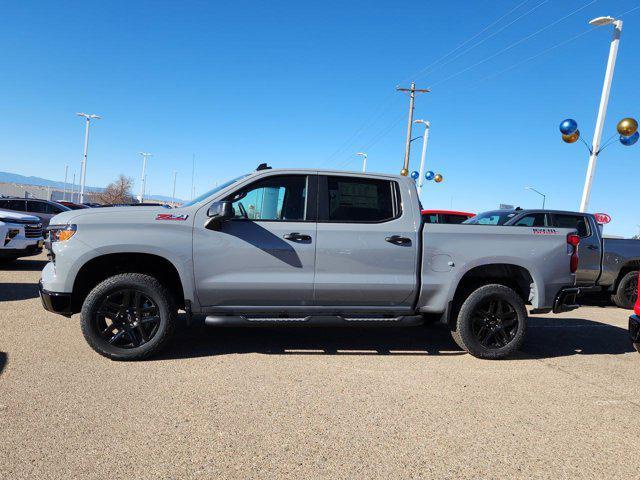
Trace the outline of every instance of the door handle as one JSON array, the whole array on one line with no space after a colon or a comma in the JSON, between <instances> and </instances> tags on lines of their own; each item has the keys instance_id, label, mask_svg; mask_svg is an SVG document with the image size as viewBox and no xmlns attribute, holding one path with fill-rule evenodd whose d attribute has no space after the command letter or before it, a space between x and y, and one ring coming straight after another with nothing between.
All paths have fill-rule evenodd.
<instances>
[{"instance_id":1,"label":"door handle","mask_svg":"<svg viewBox=\"0 0 640 480\"><path fill-rule=\"evenodd\" d=\"M600 248L594 245L588 245L587 248L588 249L592 250L596 250Z\"/></svg>"},{"instance_id":2,"label":"door handle","mask_svg":"<svg viewBox=\"0 0 640 480\"><path fill-rule=\"evenodd\" d=\"M310 241L311 239L311 235L301 234L297 232L291 232L293 233L285 234L283 237L284 239L294 241Z\"/></svg>"},{"instance_id":3,"label":"door handle","mask_svg":"<svg viewBox=\"0 0 640 480\"><path fill-rule=\"evenodd\" d=\"M399 235L393 235L385 238L385 241L395 244L400 245L404 245L411 244L411 239L406 237L403 237Z\"/></svg>"}]
</instances>

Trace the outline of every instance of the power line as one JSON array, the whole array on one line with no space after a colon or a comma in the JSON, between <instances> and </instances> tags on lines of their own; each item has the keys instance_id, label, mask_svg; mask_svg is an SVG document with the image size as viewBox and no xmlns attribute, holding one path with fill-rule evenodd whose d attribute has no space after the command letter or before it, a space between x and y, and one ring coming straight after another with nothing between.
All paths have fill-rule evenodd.
<instances>
[{"instance_id":1,"label":"power line","mask_svg":"<svg viewBox=\"0 0 640 480\"><path fill-rule=\"evenodd\" d=\"M542 2L536 5L488 36L476 43L465 49L446 62L437 66L434 70L441 68L449 64L461 56L467 53L488 40L494 37L504 30L523 18L530 14L548 2L550 0L543 0ZM420 71L414 78L419 78L425 74L433 66L446 58L471 40L478 37L479 35L498 23L530 0L526 0L515 7L492 23L480 32L440 59Z\"/></svg>"},{"instance_id":2,"label":"power line","mask_svg":"<svg viewBox=\"0 0 640 480\"><path fill-rule=\"evenodd\" d=\"M554 26L582 10L597 2L599 0L592 0L592 1L557 20L513 43L493 54L474 64L433 84L432 86L437 86L470 70L494 58L507 51L512 49L548 29Z\"/></svg>"}]
</instances>

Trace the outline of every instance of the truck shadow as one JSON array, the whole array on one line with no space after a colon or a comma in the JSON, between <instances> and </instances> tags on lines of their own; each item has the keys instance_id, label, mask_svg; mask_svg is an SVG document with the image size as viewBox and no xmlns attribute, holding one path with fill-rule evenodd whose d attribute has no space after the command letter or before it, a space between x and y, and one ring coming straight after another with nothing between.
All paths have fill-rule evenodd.
<instances>
[{"instance_id":1,"label":"truck shadow","mask_svg":"<svg viewBox=\"0 0 640 480\"><path fill-rule=\"evenodd\" d=\"M326 328L285 326L277 328L265 327L232 328L226 327L208 327L195 320L188 328L181 322L169 347L158 359L177 359L241 353L257 353L279 355L440 355L454 356L466 354L453 341L447 327L441 324L415 327L373 327L369 328L337 327ZM622 354L634 351L626 329L602 323L579 319L552 319L531 317L525 345L512 359L550 358L577 355Z\"/></svg>"},{"instance_id":2,"label":"truck shadow","mask_svg":"<svg viewBox=\"0 0 640 480\"><path fill-rule=\"evenodd\" d=\"M47 260L19 259L5 264L0 264L0 271L40 271L44 268L47 263Z\"/></svg>"},{"instance_id":3,"label":"truck shadow","mask_svg":"<svg viewBox=\"0 0 640 480\"><path fill-rule=\"evenodd\" d=\"M0 302L5 301L11 301L26 300L39 297L37 284L21 283L0 283Z\"/></svg>"}]
</instances>

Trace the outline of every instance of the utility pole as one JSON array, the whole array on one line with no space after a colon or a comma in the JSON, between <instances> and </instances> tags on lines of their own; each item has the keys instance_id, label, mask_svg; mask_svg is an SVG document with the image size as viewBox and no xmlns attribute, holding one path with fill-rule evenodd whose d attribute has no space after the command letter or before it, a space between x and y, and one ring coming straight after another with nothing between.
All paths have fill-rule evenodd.
<instances>
[{"instance_id":1,"label":"utility pole","mask_svg":"<svg viewBox=\"0 0 640 480\"><path fill-rule=\"evenodd\" d=\"M70 200L72 202L74 202L75 187L75 183L76 175L74 171L73 176L72 185L71 189Z\"/></svg>"},{"instance_id":2,"label":"utility pole","mask_svg":"<svg viewBox=\"0 0 640 480\"><path fill-rule=\"evenodd\" d=\"M88 151L89 134L90 122L93 119L100 119L101 117L95 114L77 113L77 115L86 118L85 138L83 158L81 165L80 186L80 203L84 203L84 195L86 176L86 170Z\"/></svg>"},{"instance_id":3,"label":"utility pole","mask_svg":"<svg viewBox=\"0 0 640 480\"><path fill-rule=\"evenodd\" d=\"M65 165L64 185L63 196L63 200L66 200L67 192L67 187L68 169L69 165Z\"/></svg>"},{"instance_id":4,"label":"utility pole","mask_svg":"<svg viewBox=\"0 0 640 480\"><path fill-rule=\"evenodd\" d=\"M177 171L174 171L173 174L173 186L172 201L174 208L175 206L175 197L176 185L176 181Z\"/></svg>"},{"instance_id":5,"label":"utility pole","mask_svg":"<svg viewBox=\"0 0 640 480\"><path fill-rule=\"evenodd\" d=\"M413 119L414 107L415 93L426 93L430 91L429 89L415 89L415 82L412 82L410 88L406 88L396 87L396 91L406 92L410 92L409 113L405 152L405 156L402 170L401 175L407 176L409 171L410 146L411 140Z\"/></svg>"},{"instance_id":6,"label":"utility pole","mask_svg":"<svg viewBox=\"0 0 640 480\"><path fill-rule=\"evenodd\" d=\"M592 144L588 167L580 207L580 212L585 212L587 208L598 156L600 148L600 144L608 103L616 60L622 27L622 20L617 20L611 17L599 17L588 22L594 26L613 25L613 36L610 45L610 49L606 69L605 76Z\"/></svg>"},{"instance_id":7,"label":"utility pole","mask_svg":"<svg viewBox=\"0 0 640 480\"><path fill-rule=\"evenodd\" d=\"M139 152L139 154L143 156L143 162L141 178L140 203L144 201L146 181L146 166L148 157L152 156L152 154L145 152Z\"/></svg>"}]
</instances>

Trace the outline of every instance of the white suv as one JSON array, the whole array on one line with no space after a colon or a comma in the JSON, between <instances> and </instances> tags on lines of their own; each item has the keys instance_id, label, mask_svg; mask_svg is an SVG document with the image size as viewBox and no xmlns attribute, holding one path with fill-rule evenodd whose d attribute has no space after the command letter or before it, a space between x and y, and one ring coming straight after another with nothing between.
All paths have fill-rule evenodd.
<instances>
[{"instance_id":1,"label":"white suv","mask_svg":"<svg viewBox=\"0 0 640 480\"><path fill-rule=\"evenodd\" d=\"M42 224L38 217L6 211L0 211L0 263L5 263L21 257L36 255L42 252L44 241Z\"/></svg>"}]
</instances>

